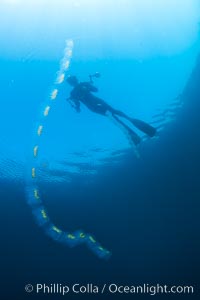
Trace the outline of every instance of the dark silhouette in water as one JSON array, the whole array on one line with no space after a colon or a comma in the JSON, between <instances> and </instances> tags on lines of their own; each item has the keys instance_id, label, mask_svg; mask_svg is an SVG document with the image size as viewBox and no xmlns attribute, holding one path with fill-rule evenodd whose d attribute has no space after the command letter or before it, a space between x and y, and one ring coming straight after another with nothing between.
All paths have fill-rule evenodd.
<instances>
[{"instance_id":1,"label":"dark silhouette in water","mask_svg":"<svg viewBox=\"0 0 200 300\"><path fill-rule=\"evenodd\" d=\"M152 138L156 133L156 129L143 121L130 117L124 113L119 110L117 110L112 107L103 100L92 94L99 91L93 84L92 77L98 77L101 75L98 73L93 74L95 75L90 75L90 82L79 82L76 76L68 76L67 80L68 84L72 86L73 88L68 99L76 110L78 112L80 112L80 103L82 102L87 108L96 113L106 116L110 115L116 122L124 128L129 135L133 141L135 145L140 144L141 138L137 134L118 118L119 117L125 118L133 124L137 128Z\"/></svg>"}]
</instances>

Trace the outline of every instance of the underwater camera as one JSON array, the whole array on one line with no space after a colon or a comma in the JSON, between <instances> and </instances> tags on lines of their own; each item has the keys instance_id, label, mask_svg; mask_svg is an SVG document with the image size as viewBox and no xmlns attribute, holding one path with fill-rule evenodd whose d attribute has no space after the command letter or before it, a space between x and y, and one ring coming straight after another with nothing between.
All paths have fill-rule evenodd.
<instances>
[{"instance_id":1,"label":"underwater camera","mask_svg":"<svg viewBox=\"0 0 200 300\"><path fill-rule=\"evenodd\" d=\"M89 75L90 80L92 81L93 78L100 78L101 76L102 75L98 72L93 73L95 74Z\"/></svg>"}]
</instances>

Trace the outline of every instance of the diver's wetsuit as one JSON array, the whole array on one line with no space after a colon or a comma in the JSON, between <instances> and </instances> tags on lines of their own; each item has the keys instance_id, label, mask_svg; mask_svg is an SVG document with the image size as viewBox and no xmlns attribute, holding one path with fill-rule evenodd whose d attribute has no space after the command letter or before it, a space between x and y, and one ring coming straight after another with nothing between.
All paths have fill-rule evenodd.
<instances>
[{"instance_id":1,"label":"diver's wetsuit","mask_svg":"<svg viewBox=\"0 0 200 300\"><path fill-rule=\"evenodd\" d=\"M70 100L73 100L77 108L80 108L80 102L81 102L90 109L90 110L99 114L101 114L105 115L107 111L113 112L111 111L113 111L112 107L107 104L106 102L99 98L93 95L91 92L98 92L98 89L95 87L89 82L81 82L74 87L70 94Z\"/></svg>"},{"instance_id":2,"label":"diver's wetsuit","mask_svg":"<svg viewBox=\"0 0 200 300\"><path fill-rule=\"evenodd\" d=\"M152 137L155 135L156 131L157 130L150 125L140 120L131 118L124 113L120 111L113 108L104 101L101 99L92 94L94 92L98 92L98 89L94 86L93 86L92 82L80 82L82 83L78 83L74 86L72 91L71 91L69 100L73 101L74 104L77 111L80 111L80 101L92 111L96 113L101 114L106 116L107 113L110 113L113 118L122 126L130 133L135 144L137 144L140 142L140 138L136 133L120 120L117 117L117 116L125 118L131 122L134 126L148 135Z\"/></svg>"}]
</instances>

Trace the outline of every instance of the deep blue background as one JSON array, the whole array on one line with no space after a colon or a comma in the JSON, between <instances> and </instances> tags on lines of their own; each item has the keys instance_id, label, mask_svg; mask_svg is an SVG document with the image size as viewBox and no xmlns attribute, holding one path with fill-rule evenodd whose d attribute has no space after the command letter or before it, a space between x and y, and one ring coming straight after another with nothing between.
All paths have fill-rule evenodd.
<instances>
[{"instance_id":1,"label":"deep blue background","mask_svg":"<svg viewBox=\"0 0 200 300\"><path fill-rule=\"evenodd\" d=\"M40 229L34 224L24 198L23 184L1 182L1 198L4 203L1 213L2 241L1 245L2 273L3 291L8 285L11 295L23 295L23 285L28 282L92 282L96 283L117 282L127 284L146 283L189 284L198 286L199 282L199 206L199 176L200 163L199 156L200 147L199 134L199 79L200 68L198 64L187 88L184 93L185 107L179 114L176 122L169 125L160 139L155 143L149 143L147 148L143 150L143 160L131 163L131 158L127 155L127 159L114 176L111 169L112 177L102 177L95 189L86 191L81 197L87 202L90 197L95 197L95 202L91 208L84 203L78 212L72 205L72 211L63 212L59 206L55 212L55 205L49 206L49 210L55 220L58 211L60 215L58 222L71 222L70 217L76 213L77 217L76 223L84 224L84 228L89 230L92 224L93 230L113 251L113 255L109 262L102 262L95 257L84 247L79 247L72 250L62 247L43 235ZM89 218L83 218L82 209ZM78 197L78 193L72 193L72 197ZM187 299L192 299L191 294ZM109 201L112 196L113 202ZM19 216L23 216L20 221ZM52 190L56 187L52 186Z\"/></svg>"}]
</instances>

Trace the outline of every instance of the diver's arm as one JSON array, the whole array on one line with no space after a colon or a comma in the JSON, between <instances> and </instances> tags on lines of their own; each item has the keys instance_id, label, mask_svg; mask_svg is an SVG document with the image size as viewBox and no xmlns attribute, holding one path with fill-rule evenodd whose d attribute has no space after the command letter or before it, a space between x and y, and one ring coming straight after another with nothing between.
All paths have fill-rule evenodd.
<instances>
[{"instance_id":1,"label":"diver's arm","mask_svg":"<svg viewBox=\"0 0 200 300\"><path fill-rule=\"evenodd\" d=\"M75 108L78 113L81 111L80 106L80 101L78 100L73 100L75 105Z\"/></svg>"},{"instance_id":2,"label":"diver's arm","mask_svg":"<svg viewBox=\"0 0 200 300\"><path fill-rule=\"evenodd\" d=\"M80 109L80 101L76 99L72 98L71 97L71 102L72 100L74 105L73 106L77 112L78 112L82 111Z\"/></svg>"},{"instance_id":3,"label":"diver's arm","mask_svg":"<svg viewBox=\"0 0 200 300\"><path fill-rule=\"evenodd\" d=\"M92 78L92 75L89 75L90 80L90 84L93 84L94 82Z\"/></svg>"},{"instance_id":4,"label":"diver's arm","mask_svg":"<svg viewBox=\"0 0 200 300\"><path fill-rule=\"evenodd\" d=\"M98 88L94 87L96 86L90 85L90 91L93 92L98 92Z\"/></svg>"},{"instance_id":5,"label":"diver's arm","mask_svg":"<svg viewBox=\"0 0 200 300\"><path fill-rule=\"evenodd\" d=\"M87 90L89 92L98 92L98 88L95 87L92 83L93 82L84 82L82 86L83 86L83 88Z\"/></svg>"},{"instance_id":6,"label":"diver's arm","mask_svg":"<svg viewBox=\"0 0 200 300\"><path fill-rule=\"evenodd\" d=\"M80 101L71 97L70 97L65 100L69 101L72 107L75 108L76 111L78 112L82 111L80 109Z\"/></svg>"}]
</instances>

